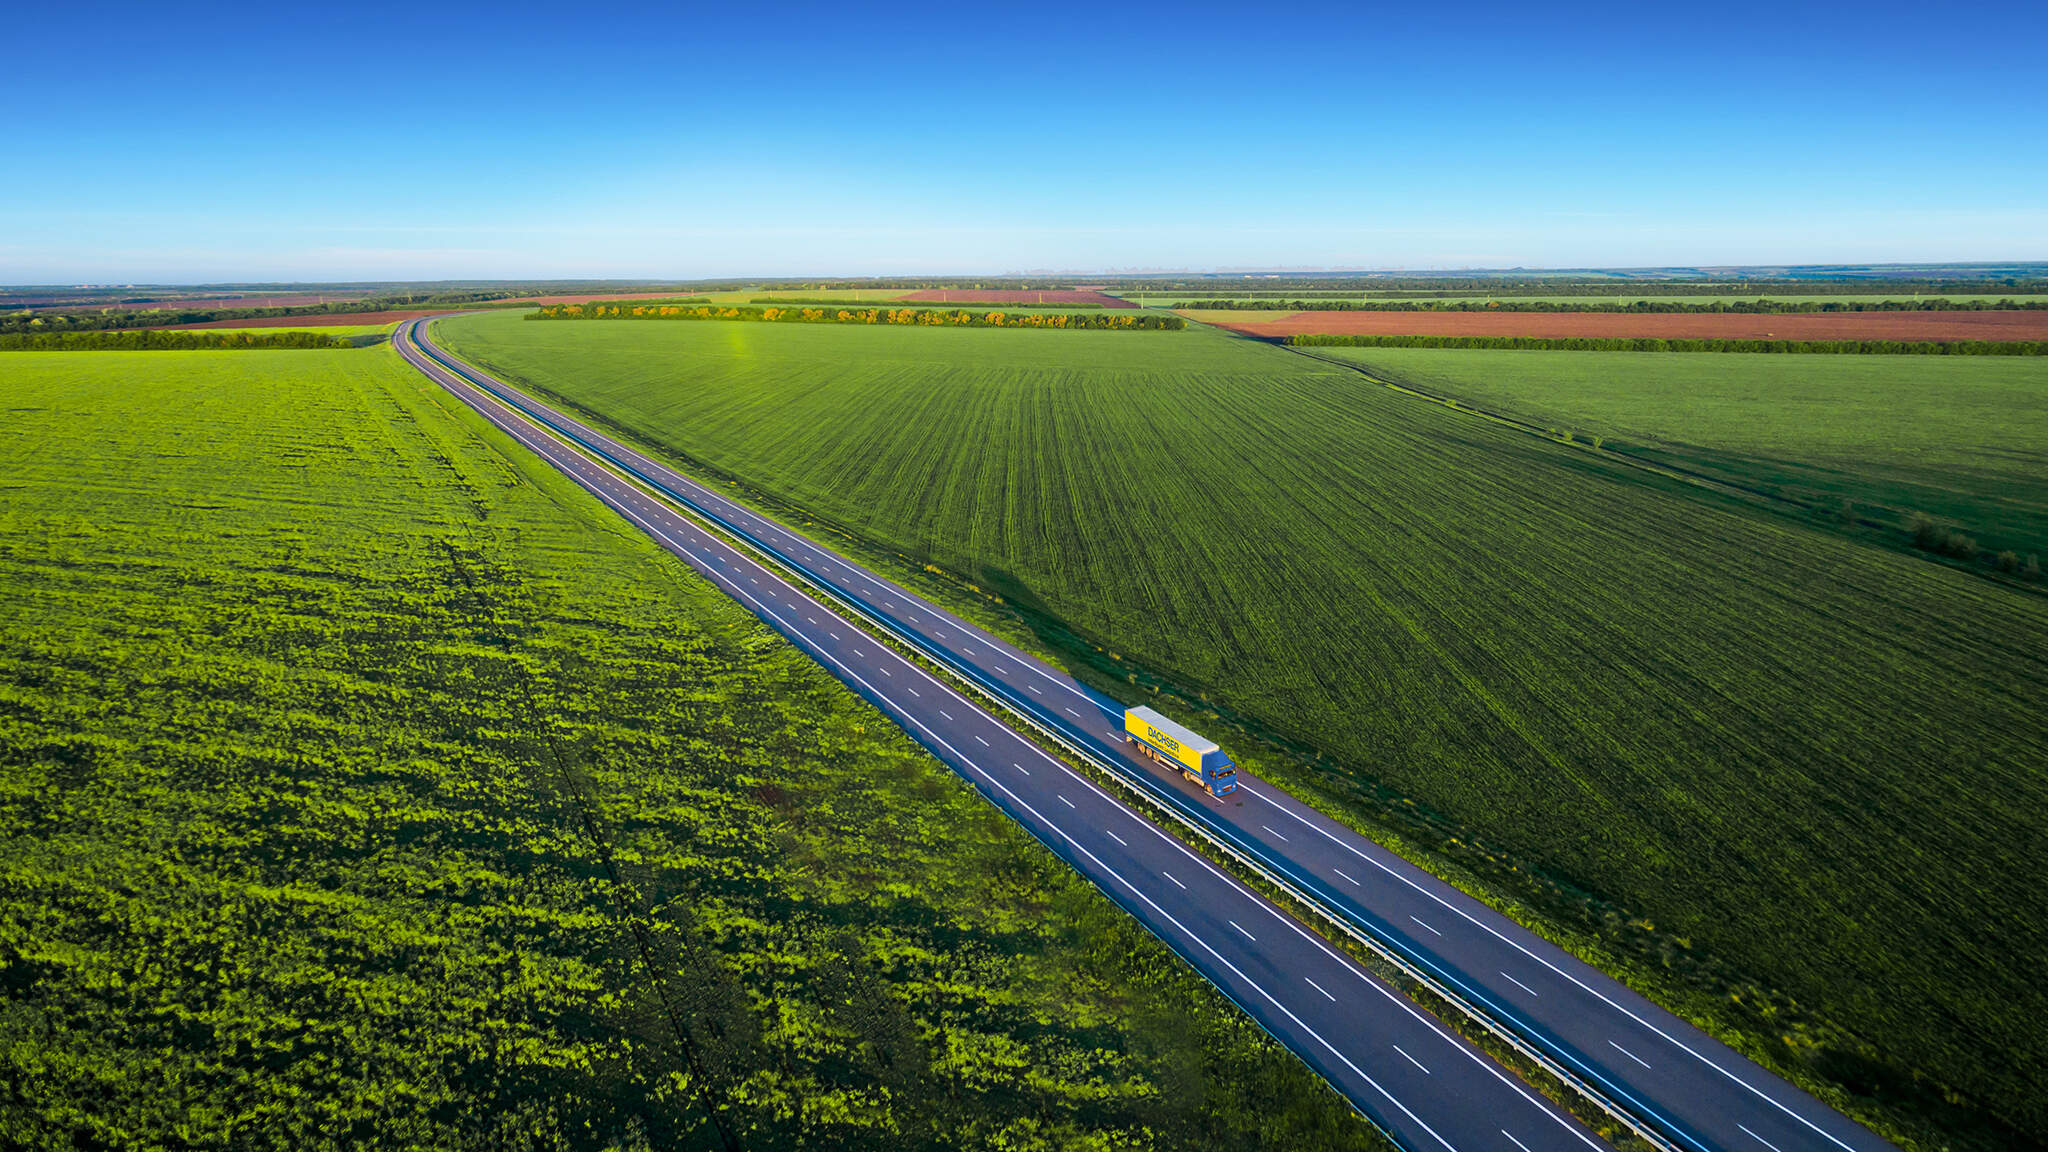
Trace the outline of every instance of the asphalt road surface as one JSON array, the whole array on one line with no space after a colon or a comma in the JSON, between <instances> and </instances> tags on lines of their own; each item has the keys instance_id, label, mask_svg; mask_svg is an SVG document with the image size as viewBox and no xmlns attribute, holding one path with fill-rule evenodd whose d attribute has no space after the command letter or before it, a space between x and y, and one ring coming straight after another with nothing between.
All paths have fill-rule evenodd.
<instances>
[{"instance_id":1,"label":"asphalt road surface","mask_svg":"<svg viewBox=\"0 0 2048 1152\"><path fill-rule=\"evenodd\" d=\"M575 419L432 347L416 321L401 326L395 342L409 360L593 490L817 658L1116 899L1409 1148L1587 1147L1584 1131L1310 933L971 703L874 643L811 599L597 466L592 455L639 479L764 552L1148 792L1440 984L1677 1148L1717 1152L1874 1152L1891 1146L1841 1114L1453 887L1240 768L1238 791L1222 800L1128 748L1119 704L1045 663ZM580 454L534 432L542 424L579 443Z\"/></svg>"}]
</instances>

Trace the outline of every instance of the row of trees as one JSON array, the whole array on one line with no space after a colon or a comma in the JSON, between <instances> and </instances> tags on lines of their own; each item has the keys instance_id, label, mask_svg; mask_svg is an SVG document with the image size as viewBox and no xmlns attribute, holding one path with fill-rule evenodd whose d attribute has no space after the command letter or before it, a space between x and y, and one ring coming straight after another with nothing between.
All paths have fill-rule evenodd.
<instances>
[{"instance_id":1,"label":"row of trees","mask_svg":"<svg viewBox=\"0 0 2048 1152\"><path fill-rule=\"evenodd\" d=\"M1289 337L1284 342L1293 346L1538 350L1567 351L1704 352L2035 356L2048 355L2048 342L1842 340L1838 341L1807 341L1750 339L1564 338L1473 336L1367 335L1302 334Z\"/></svg>"},{"instance_id":2,"label":"row of trees","mask_svg":"<svg viewBox=\"0 0 2048 1152\"><path fill-rule=\"evenodd\" d=\"M1028 312L949 310L933 308L857 308L704 306L591 304L547 306L526 316L531 320L618 319L664 319L964 327L982 328L993 327L1122 330L1179 330L1186 324L1179 316L1101 311L1081 314Z\"/></svg>"},{"instance_id":3,"label":"row of trees","mask_svg":"<svg viewBox=\"0 0 2048 1152\"><path fill-rule=\"evenodd\" d=\"M861 302L837 298L792 296L764 296L750 298L750 303L756 305L834 305L843 306ZM943 306L945 302L891 300L874 302L900 306L923 307ZM1054 306L1064 309L1102 309L1104 304L1090 302L1062 302ZM1005 303L1006 307L1030 306L1017 302Z\"/></svg>"},{"instance_id":4,"label":"row of trees","mask_svg":"<svg viewBox=\"0 0 2048 1152\"><path fill-rule=\"evenodd\" d=\"M0 314L0 335L138 329L218 321L266 319L324 315L373 313L397 309L428 309L472 306L489 307L506 300L533 296L531 292L490 291L427 293L415 292L312 305L217 308L113 309L54 311L22 310Z\"/></svg>"},{"instance_id":5,"label":"row of trees","mask_svg":"<svg viewBox=\"0 0 2048 1152\"><path fill-rule=\"evenodd\" d=\"M1920 512L1914 512L1908 518L1907 529L1913 537L1915 545L1923 550L1957 559L1991 564L2000 572L2012 578L2038 581L2043 576L2039 555L2031 553L2022 558L2017 551L2008 549L1995 554L1980 548L1977 538L1958 526Z\"/></svg>"},{"instance_id":6,"label":"row of trees","mask_svg":"<svg viewBox=\"0 0 2048 1152\"><path fill-rule=\"evenodd\" d=\"M345 337L308 331L288 331L271 333L183 331L146 330L142 331L86 331L0 335L0 351L214 350L219 349L322 349L354 347L354 342Z\"/></svg>"},{"instance_id":7,"label":"row of trees","mask_svg":"<svg viewBox=\"0 0 2048 1152\"><path fill-rule=\"evenodd\" d=\"M1769 314L2048 310L2048 301L2001 299L1995 301L1946 299L1862 301L1814 301L1767 299L1695 302L1656 300L1589 302L1546 300L1411 300L1383 301L1237 298L1185 302L1180 307L1202 310L1287 310L1296 311L1540 313Z\"/></svg>"},{"instance_id":8,"label":"row of trees","mask_svg":"<svg viewBox=\"0 0 2048 1152\"><path fill-rule=\"evenodd\" d=\"M1110 280L1108 290L1152 294L1200 292L1214 296L1269 295L1328 296L1441 297L1479 294L1610 297L1651 291L1672 295L1866 295L1871 293L1937 295L2048 292L2048 279L2034 274L1911 277L1839 275L1830 277L1752 277L1564 276L1447 276L1367 274L1313 277L1227 277L1179 279Z\"/></svg>"}]
</instances>

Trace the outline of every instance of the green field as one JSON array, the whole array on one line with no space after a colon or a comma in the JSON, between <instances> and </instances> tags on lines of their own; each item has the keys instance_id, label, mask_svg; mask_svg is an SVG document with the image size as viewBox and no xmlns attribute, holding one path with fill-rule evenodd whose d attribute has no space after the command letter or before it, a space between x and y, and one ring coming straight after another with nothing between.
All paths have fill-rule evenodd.
<instances>
[{"instance_id":1,"label":"green field","mask_svg":"<svg viewBox=\"0 0 2048 1152\"><path fill-rule=\"evenodd\" d=\"M1850 500L1857 514L1903 525L1915 511L1948 520L1971 532L1987 550L2048 555L2048 366L2032 358L1839 356L1797 361L1774 355L1736 355L1730 364L1717 354L1595 352L1553 356L1542 352L1330 347L1315 353L1364 365L1378 376L1548 427L1575 432L1637 456L1805 501L1829 511Z\"/></svg>"},{"instance_id":2,"label":"green field","mask_svg":"<svg viewBox=\"0 0 2048 1152\"><path fill-rule=\"evenodd\" d=\"M1988 1147L2048 1124L2048 991L2032 976L2048 939L2048 729L2048 600L1389 391L1348 370L1208 329L1159 336L717 324L538 324L482 316L440 322L452 348L633 430L692 469L1040 645L1130 701L1164 686L1185 719L1220 733L1247 762L1471 884L1764 1059L1903 1133Z\"/></svg>"},{"instance_id":3,"label":"green field","mask_svg":"<svg viewBox=\"0 0 2048 1152\"><path fill-rule=\"evenodd\" d=\"M595 502L519 452L381 347L354 351L11 354L3 365L9 411L0 434L0 893L0 1145L19 1148L711 1148L713 1113L750 1149L1385 1147L1344 1103L1122 913L806 658Z\"/></svg>"}]
</instances>

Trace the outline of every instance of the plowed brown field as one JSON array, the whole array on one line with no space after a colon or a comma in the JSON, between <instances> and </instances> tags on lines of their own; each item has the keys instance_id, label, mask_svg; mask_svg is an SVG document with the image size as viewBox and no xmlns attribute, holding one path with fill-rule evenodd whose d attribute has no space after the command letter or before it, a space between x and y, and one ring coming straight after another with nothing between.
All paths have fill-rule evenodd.
<instances>
[{"instance_id":1,"label":"plowed brown field","mask_svg":"<svg viewBox=\"0 0 2048 1152\"><path fill-rule=\"evenodd\" d=\"M1202 317L1220 326L1258 336L1280 337L1303 334L1470 336L1556 338L1612 338L1957 341L2048 341L2048 310L2035 311L1929 312L1875 312L1824 314L1689 314L1416 312L1300 312L1280 319L1237 322L1215 319L1213 313Z\"/></svg>"},{"instance_id":2,"label":"plowed brown field","mask_svg":"<svg viewBox=\"0 0 2048 1152\"><path fill-rule=\"evenodd\" d=\"M1107 308L1137 308L1136 304L1092 290L960 290L924 290L908 293L898 298L903 301L920 302L1011 304L1097 304Z\"/></svg>"}]
</instances>

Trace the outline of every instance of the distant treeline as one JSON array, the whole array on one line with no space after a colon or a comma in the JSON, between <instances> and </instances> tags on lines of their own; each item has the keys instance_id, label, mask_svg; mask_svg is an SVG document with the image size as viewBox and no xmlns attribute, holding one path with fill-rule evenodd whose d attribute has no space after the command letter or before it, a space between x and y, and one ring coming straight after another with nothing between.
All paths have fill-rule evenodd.
<instances>
[{"instance_id":1,"label":"distant treeline","mask_svg":"<svg viewBox=\"0 0 2048 1152\"><path fill-rule=\"evenodd\" d=\"M305 331L267 333L189 331L104 331L0 335L0 351L208 350L213 349L324 349L356 347L348 337Z\"/></svg>"},{"instance_id":2,"label":"distant treeline","mask_svg":"<svg viewBox=\"0 0 2048 1152\"><path fill-rule=\"evenodd\" d=\"M1123 330L1180 330L1186 325L1179 316L1099 311L1085 314L952 310L927 307L817 307L763 308L734 306L612 305L553 305L526 315L529 320L619 319L731 320L770 322L964 327L980 328L999 327Z\"/></svg>"},{"instance_id":3,"label":"distant treeline","mask_svg":"<svg viewBox=\"0 0 2048 1152\"><path fill-rule=\"evenodd\" d=\"M1842 341L1806 341L1755 339L1553 338L1478 336L1360 335L1301 334L1289 337L1283 342L1293 346L1535 350L1570 351L1697 352L2018 356L2048 356L2048 342L1846 340Z\"/></svg>"},{"instance_id":4,"label":"distant treeline","mask_svg":"<svg viewBox=\"0 0 2048 1152\"><path fill-rule=\"evenodd\" d=\"M281 331L274 333L151 330L147 331L99 331L0 335L0 350L21 351L186 350L227 349L323 349L356 347L356 343L348 337L308 331Z\"/></svg>"},{"instance_id":5,"label":"distant treeline","mask_svg":"<svg viewBox=\"0 0 2048 1152\"><path fill-rule=\"evenodd\" d=\"M841 298L788 296L751 297L749 303L755 305L830 305L844 307L851 305L929 308L958 308L969 302L955 301L880 300L862 301ZM1028 302L1006 301L989 304L990 307L1016 308L1103 309L1105 305L1089 302L1070 302L1035 304Z\"/></svg>"},{"instance_id":6,"label":"distant treeline","mask_svg":"<svg viewBox=\"0 0 2048 1152\"><path fill-rule=\"evenodd\" d=\"M1218 297L1256 295L1301 297L1318 296L1360 296L1431 298L1483 295L1514 296L1630 296L1643 294L1737 296L1776 295L1971 295L2048 293L2048 278L2015 275L1971 278L1936 277L1912 279L1882 277L1697 279L1638 277L1421 277L1221 278L1179 281L1112 282L1111 293Z\"/></svg>"},{"instance_id":7,"label":"distant treeline","mask_svg":"<svg viewBox=\"0 0 2048 1152\"><path fill-rule=\"evenodd\" d=\"M1243 298L1191 301L1178 306L1196 310L1259 310L1399 312L1516 313L1787 314L1873 312L2048 310L2048 301L1987 301L1942 299L1866 301L1796 301L1764 299L1699 302L1641 300L1630 302L1577 302L1530 300L1497 300L1373 301L1308 299L1266 300Z\"/></svg>"},{"instance_id":8,"label":"distant treeline","mask_svg":"<svg viewBox=\"0 0 2048 1152\"><path fill-rule=\"evenodd\" d=\"M407 307L431 308L475 303L479 301L440 301L429 298L418 302L389 300L342 302L305 306L280 306L222 309L115 310L86 312L20 312L0 316L0 335L122 330L208 322L378 312Z\"/></svg>"},{"instance_id":9,"label":"distant treeline","mask_svg":"<svg viewBox=\"0 0 2048 1152\"><path fill-rule=\"evenodd\" d=\"M313 305L199 309L171 309L38 311L34 310L0 313L0 335L11 334L135 329L210 322L378 312L400 309L427 309L495 306L497 302L531 297L533 292L478 291L431 294L409 293ZM692 303L704 297L688 297Z\"/></svg>"}]
</instances>

